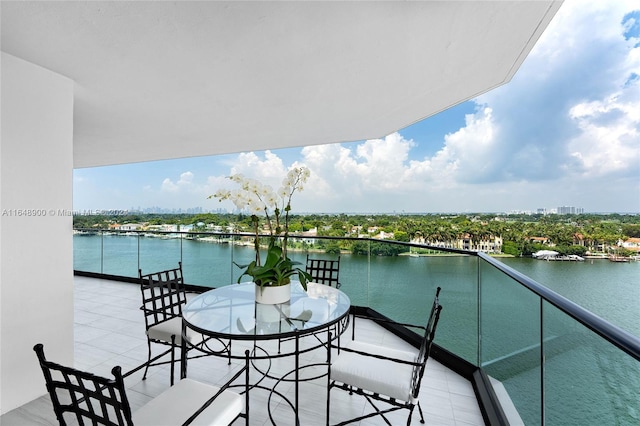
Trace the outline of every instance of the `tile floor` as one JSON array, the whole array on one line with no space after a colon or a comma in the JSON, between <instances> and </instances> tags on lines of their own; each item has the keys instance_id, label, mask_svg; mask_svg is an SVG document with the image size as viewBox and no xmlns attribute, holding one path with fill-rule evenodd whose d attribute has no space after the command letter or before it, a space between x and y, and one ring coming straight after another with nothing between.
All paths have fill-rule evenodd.
<instances>
[{"instance_id":1,"label":"tile floor","mask_svg":"<svg viewBox=\"0 0 640 426\"><path fill-rule=\"evenodd\" d=\"M125 372L146 361L147 350L143 318L139 310L140 296L138 286L131 284L81 277L75 277L75 367L109 377L113 365L121 365ZM470 383L432 359L428 361L419 399L428 425L484 425L483 420ZM268 401L269 392L257 390L251 392L251 425L294 425L294 417L286 402L277 396ZM141 380L141 371L126 378L127 394L134 411L160 393L169 386L169 368L164 366L150 369L146 380ZM300 387L300 425L325 425L326 377L302 383ZM24 425L56 425L49 397L45 395L0 417L1 426ZM228 365L226 359L208 357L189 361L188 377L213 384L225 382L240 367L238 361ZM362 414L367 407L364 398L335 389L331 394L331 424ZM357 338L366 341L386 344L401 348L409 345L373 324L358 321ZM300 358L303 365L326 360L326 350L317 350L305 354ZM289 358L280 358L271 364L274 374L291 370L293 361ZM293 384L282 381L276 388L293 400ZM406 424L406 409L389 416L392 424ZM385 424L382 419L373 417L358 424L368 426ZM318 372L320 367L303 369L302 374L311 375ZM413 424L420 424L417 409L413 415ZM244 418L233 424L244 424ZM271 383L265 382L266 387L272 387Z\"/></svg>"}]
</instances>

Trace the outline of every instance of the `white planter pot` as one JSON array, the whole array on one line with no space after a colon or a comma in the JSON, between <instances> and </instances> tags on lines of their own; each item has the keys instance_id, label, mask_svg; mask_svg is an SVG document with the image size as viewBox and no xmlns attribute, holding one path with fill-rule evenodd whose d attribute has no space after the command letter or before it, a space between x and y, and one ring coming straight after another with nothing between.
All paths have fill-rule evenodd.
<instances>
[{"instance_id":1,"label":"white planter pot","mask_svg":"<svg viewBox=\"0 0 640 426\"><path fill-rule=\"evenodd\" d=\"M261 287L255 284L255 302L263 304L278 304L286 302L291 298L291 284L287 284L282 286L267 286Z\"/></svg>"}]
</instances>

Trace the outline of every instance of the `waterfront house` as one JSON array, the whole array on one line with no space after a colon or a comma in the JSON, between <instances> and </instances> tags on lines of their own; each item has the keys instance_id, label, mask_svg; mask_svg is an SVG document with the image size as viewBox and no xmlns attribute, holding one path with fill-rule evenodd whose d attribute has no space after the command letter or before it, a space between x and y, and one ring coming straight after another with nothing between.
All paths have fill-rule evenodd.
<instances>
[{"instance_id":1,"label":"waterfront house","mask_svg":"<svg viewBox=\"0 0 640 426\"><path fill-rule=\"evenodd\" d=\"M573 234L572 243L574 245L576 245L585 247L586 245L585 239L583 234L579 233L575 233Z\"/></svg>"},{"instance_id":2,"label":"waterfront house","mask_svg":"<svg viewBox=\"0 0 640 426\"><path fill-rule=\"evenodd\" d=\"M44 394L43 380L31 347L37 342L44 343L48 353L60 363L74 365L74 282L71 216L54 213L72 210L72 169L195 156L362 140L386 135L510 81L563 2L549 1L459 2L49 2L1 2L2 72L1 202L3 209L39 209L52 214L3 216L0 220L1 240L0 262L2 357L0 361L0 412L4 414ZM39 239L37 245L23 233L26 228Z\"/></svg>"},{"instance_id":3,"label":"waterfront house","mask_svg":"<svg viewBox=\"0 0 640 426\"><path fill-rule=\"evenodd\" d=\"M627 239L623 241L621 239L618 243L618 246L630 251L640 252L640 238L633 237Z\"/></svg>"},{"instance_id":4,"label":"waterfront house","mask_svg":"<svg viewBox=\"0 0 640 426\"><path fill-rule=\"evenodd\" d=\"M419 244L429 244L438 247L444 247L488 253L500 253L502 249L503 240L501 236L489 235L484 238L474 238L469 234L464 234L464 235L445 241L436 240L428 241L422 236L418 236L411 240L412 243Z\"/></svg>"},{"instance_id":5,"label":"waterfront house","mask_svg":"<svg viewBox=\"0 0 640 426\"><path fill-rule=\"evenodd\" d=\"M222 232L223 228L221 225L209 224L207 224L207 229L214 232Z\"/></svg>"},{"instance_id":6,"label":"waterfront house","mask_svg":"<svg viewBox=\"0 0 640 426\"><path fill-rule=\"evenodd\" d=\"M145 228L150 231L172 232L177 232L178 230L178 225L174 224L161 224L159 225L149 225Z\"/></svg>"},{"instance_id":7,"label":"waterfront house","mask_svg":"<svg viewBox=\"0 0 640 426\"><path fill-rule=\"evenodd\" d=\"M353 225L350 230L350 234L353 234L358 235L362 232L363 226L359 225Z\"/></svg>"},{"instance_id":8,"label":"waterfront house","mask_svg":"<svg viewBox=\"0 0 640 426\"><path fill-rule=\"evenodd\" d=\"M544 245L552 247L555 245L551 240L550 238L546 237L530 237L528 242L532 243Z\"/></svg>"},{"instance_id":9,"label":"waterfront house","mask_svg":"<svg viewBox=\"0 0 640 426\"><path fill-rule=\"evenodd\" d=\"M315 244L317 235L318 235L318 231L317 226L306 231L300 233L300 236L304 238L303 239L302 241L306 244L311 246Z\"/></svg>"},{"instance_id":10,"label":"waterfront house","mask_svg":"<svg viewBox=\"0 0 640 426\"><path fill-rule=\"evenodd\" d=\"M394 237L394 233L390 233L382 231L380 231L380 232L372 236L373 239L381 240L388 239L393 239Z\"/></svg>"},{"instance_id":11,"label":"waterfront house","mask_svg":"<svg viewBox=\"0 0 640 426\"><path fill-rule=\"evenodd\" d=\"M499 236L489 235L484 238L475 237L469 234L464 234L456 240L456 245L454 247L465 250L478 251L490 253L500 253L502 250L502 237Z\"/></svg>"},{"instance_id":12,"label":"waterfront house","mask_svg":"<svg viewBox=\"0 0 640 426\"><path fill-rule=\"evenodd\" d=\"M370 227L368 227L367 230L368 234L376 234L378 232L379 228L380 227L374 226Z\"/></svg>"}]
</instances>

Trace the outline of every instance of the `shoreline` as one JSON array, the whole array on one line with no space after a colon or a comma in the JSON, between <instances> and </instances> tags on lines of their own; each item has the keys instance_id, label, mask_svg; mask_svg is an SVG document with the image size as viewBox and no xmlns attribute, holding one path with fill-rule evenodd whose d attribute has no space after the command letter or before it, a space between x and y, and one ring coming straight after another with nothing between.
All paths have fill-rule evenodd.
<instances>
[{"instance_id":1,"label":"shoreline","mask_svg":"<svg viewBox=\"0 0 640 426\"><path fill-rule=\"evenodd\" d=\"M186 240L218 244L229 244L253 248L253 242L249 242L241 240L231 241L224 237L214 237L210 236L204 237L195 237L191 236L185 238ZM132 233L118 232L105 232L104 235L115 236L138 236L150 238L169 239L181 238L168 233L164 234L144 233L141 234L137 232ZM422 253L404 252L398 254L398 256L421 257L466 256L466 254L445 252ZM586 255L580 256L586 260L609 260L609 255L605 254L594 254ZM484 253L495 258L534 258L530 256L518 256L502 253ZM323 249L308 248L302 249L288 246L288 250L298 252L324 253ZM79 235L83 236L96 235L91 232L74 230L74 235ZM350 252L342 249L341 254L353 254ZM416 247L422 250L429 250L418 247Z\"/></svg>"}]
</instances>

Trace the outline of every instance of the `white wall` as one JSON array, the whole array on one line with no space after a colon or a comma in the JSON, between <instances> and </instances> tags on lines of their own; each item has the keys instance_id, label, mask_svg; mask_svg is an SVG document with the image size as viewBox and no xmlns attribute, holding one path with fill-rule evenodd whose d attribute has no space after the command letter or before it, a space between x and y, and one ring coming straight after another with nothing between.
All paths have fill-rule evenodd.
<instances>
[{"instance_id":1,"label":"white wall","mask_svg":"<svg viewBox=\"0 0 640 426\"><path fill-rule=\"evenodd\" d=\"M47 356L59 362L73 365L73 288L72 217L58 214L58 209L72 210L73 132L73 82L62 76L2 52L1 77L0 204L0 412L5 413L45 393L44 380L32 347L39 342L44 343Z\"/></svg>"}]
</instances>

